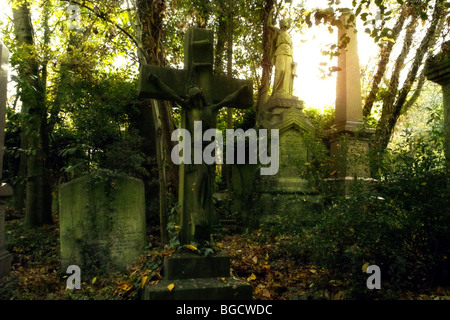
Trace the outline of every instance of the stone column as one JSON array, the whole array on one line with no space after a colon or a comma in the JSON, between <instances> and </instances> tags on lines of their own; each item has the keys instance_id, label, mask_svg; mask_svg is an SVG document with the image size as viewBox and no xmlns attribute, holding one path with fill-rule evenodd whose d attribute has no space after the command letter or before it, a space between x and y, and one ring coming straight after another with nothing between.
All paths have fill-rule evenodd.
<instances>
[{"instance_id":1,"label":"stone column","mask_svg":"<svg viewBox=\"0 0 450 320\"><path fill-rule=\"evenodd\" d=\"M442 86L443 95L444 113L444 150L447 163L450 165L450 41L448 41L442 45L442 51L435 56L427 62L426 69L426 75L429 80L439 84Z\"/></svg>"},{"instance_id":2,"label":"stone column","mask_svg":"<svg viewBox=\"0 0 450 320\"><path fill-rule=\"evenodd\" d=\"M330 139L330 152L333 159L335 168L333 176L334 180L346 183L358 179L370 178L369 165L367 157L369 146L368 139L372 131L363 128L363 119L359 60L358 51L357 33L353 26L346 24L352 11L345 9L341 17L342 24L338 29L338 41L345 42L348 44L341 50L338 60L338 66L336 90L335 120L333 125L327 132Z\"/></svg>"},{"instance_id":3,"label":"stone column","mask_svg":"<svg viewBox=\"0 0 450 320\"><path fill-rule=\"evenodd\" d=\"M0 277L6 274L10 271L12 256L5 248L5 238L4 236L5 232L4 228L5 210L6 201L12 194L12 188L5 183L2 183L2 171L4 147L5 123L6 106L8 73L7 68L9 61L9 53L6 47L0 41Z\"/></svg>"}]
</instances>

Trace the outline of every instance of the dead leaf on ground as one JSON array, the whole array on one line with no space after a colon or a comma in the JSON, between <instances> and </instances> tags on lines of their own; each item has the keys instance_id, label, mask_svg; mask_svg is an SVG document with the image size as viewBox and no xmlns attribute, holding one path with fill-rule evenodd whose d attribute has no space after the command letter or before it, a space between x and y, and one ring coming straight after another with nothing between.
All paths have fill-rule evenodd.
<instances>
[{"instance_id":1,"label":"dead leaf on ground","mask_svg":"<svg viewBox=\"0 0 450 320\"><path fill-rule=\"evenodd\" d=\"M247 281L252 281L256 280L257 277L256 276L253 272L247 279Z\"/></svg>"}]
</instances>

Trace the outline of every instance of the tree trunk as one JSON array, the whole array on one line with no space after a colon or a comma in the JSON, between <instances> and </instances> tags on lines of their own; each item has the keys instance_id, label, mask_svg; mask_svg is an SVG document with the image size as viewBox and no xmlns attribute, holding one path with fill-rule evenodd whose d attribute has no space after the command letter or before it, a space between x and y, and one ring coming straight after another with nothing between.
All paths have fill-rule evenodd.
<instances>
[{"instance_id":1,"label":"tree trunk","mask_svg":"<svg viewBox=\"0 0 450 320\"><path fill-rule=\"evenodd\" d=\"M22 3L13 9L14 25L17 47L16 54L22 58L18 63L17 67L18 71L18 76L21 80L21 89L20 96L22 103L22 129L25 134L21 137L26 139L25 145L28 151L26 157L27 171L25 212L25 224L28 226L37 226L52 222L51 207L52 202L50 184L47 172L47 157L49 148L48 143L46 99L45 98L45 85L42 75L46 75L45 64L43 66L42 73L39 72L39 63L35 52L33 28L31 24L31 16L27 3Z\"/></svg>"},{"instance_id":2,"label":"tree trunk","mask_svg":"<svg viewBox=\"0 0 450 320\"><path fill-rule=\"evenodd\" d=\"M262 105L267 101L273 65L271 60L272 58L270 53L272 45L272 32L267 26L266 22L270 11L274 8L275 2L274 0L266 0L261 20L263 24L263 40L262 69L261 83L258 89L258 94L256 108L257 108L256 113L259 114ZM259 120L257 117L257 121Z\"/></svg>"},{"instance_id":3,"label":"tree trunk","mask_svg":"<svg viewBox=\"0 0 450 320\"><path fill-rule=\"evenodd\" d=\"M382 155L385 151L387 147L393 131L398 119L407 100L407 98L416 79L419 68L423 65L425 56L433 47L437 39L436 34L444 20L442 1L437 0L434 9L430 25L419 46L414 57L412 64L402 88L398 88L398 78L392 77L393 81L397 81L397 85L388 90L386 99L383 102L382 114L377 126L372 148L378 155ZM395 95L389 96L395 91ZM397 63L401 64L402 60Z\"/></svg>"},{"instance_id":4,"label":"tree trunk","mask_svg":"<svg viewBox=\"0 0 450 320\"><path fill-rule=\"evenodd\" d=\"M155 131L153 132L151 137L143 137L153 139L158 168L159 186L159 214L161 239L164 245L168 242L167 221L168 202L169 194L168 187L172 186L176 194L177 190L178 172L174 164L169 161L171 148L171 134L174 129L171 113L171 103L163 101L151 100L148 105L152 108L152 113L145 113L149 116L144 122L153 122ZM144 53L140 63L145 63L157 65L165 65L165 58L161 41L162 35L165 4L165 0L136 0L136 18L135 31L138 39L141 43Z\"/></svg>"},{"instance_id":5,"label":"tree trunk","mask_svg":"<svg viewBox=\"0 0 450 320\"><path fill-rule=\"evenodd\" d=\"M406 19L410 14L411 10L407 5L403 5L397 22L392 30L392 41L386 41L386 42L380 51L378 64L376 72L372 80L372 85L371 90L365 100L363 111L363 116L366 117L370 115L378 92L380 83L386 71L388 64L390 60L390 56L395 43L397 41L398 37L402 30L404 23Z\"/></svg>"},{"instance_id":6,"label":"tree trunk","mask_svg":"<svg viewBox=\"0 0 450 320\"><path fill-rule=\"evenodd\" d=\"M232 72L233 70L233 36L234 28L233 17L234 13L233 6L233 0L227 0L227 24L226 29L227 41L227 76L232 79L233 75ZM226 164L221 166L224 170L223 175L225 179L225 183L229 194L231 197L232 187L232 165ZM233 108L227 108L227 128L231 130L234 126L233 119Z\"/></svg>"}]
</instances>

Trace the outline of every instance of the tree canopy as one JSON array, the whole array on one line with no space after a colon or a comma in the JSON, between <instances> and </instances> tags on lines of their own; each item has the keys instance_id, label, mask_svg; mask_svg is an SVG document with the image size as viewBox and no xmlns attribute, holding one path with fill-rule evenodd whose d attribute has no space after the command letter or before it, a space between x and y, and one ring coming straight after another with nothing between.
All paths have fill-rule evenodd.
<instances>
[{"instance_id":1,"label":"tree canopy","mask_svg":"<svg viewBox=\"0 0 450 320\"><path fill-rule=\"evenodd\" d=\"M275 17L283 16L293 20L292 33L314 32L314 25L325 24L331 33L339 22L341 2L329 0L327 8L314 8L307 1L289 2L266 0L251 1L235 0L185 1L181 0L71 1L60 0L32 1L15 0L8 2L11 14L2 20L3 40L12 53L11 62L14 71L12 79L16 90L9 99L7 138L8 176L15 188L16 208L25 210L31 225L49 222L51 218L51 195L60 183L95 169L115 170L144 178L154 189L160 180L165 187L160 193L176 191L176 170L167 161L171 146L170 135L179 120L177 111L166 103L138 101L136 88L139 66L146 63L177 67L182 63L184 31L191 26L213 29L215 36L215 73L254 79L255 109L247 111L230 111L219 116L219 127L223 129L236 125L250 127L255 124L258 108L268 97L272 75L272 63L270 59L271 32L266 26L268 14L274 8ZM377 130L371 147L381 156L386 150L400 116L408 111L417 100L426 82L423 69L426 60L438 51L444 41L448 39L449 4L443 0L413 1L378 1L362 0L351 2L353 13L348 23L357 22L358 31L370 35L379 47L378 60L371 66L362 66L369 83L363 89L364 114L368 123ZM322 50L332 57L338 55L345 40ZM330 73L339 72L335 67L329 66ZM162 211L167 211L167 205L163 205Z\"/></svg>"}]
</instances>

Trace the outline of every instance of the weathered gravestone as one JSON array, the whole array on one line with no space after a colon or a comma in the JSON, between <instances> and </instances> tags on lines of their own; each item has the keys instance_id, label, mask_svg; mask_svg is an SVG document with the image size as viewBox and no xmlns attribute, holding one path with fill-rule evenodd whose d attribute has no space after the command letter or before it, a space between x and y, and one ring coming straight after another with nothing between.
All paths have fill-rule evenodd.
<instances>
[{"instance_id":1,"label":"weathered gravestone","mask_svg":"<svg viewBox=\"0 0 450 320\"><path fill-rule=\"evenodd\" d=\"M205 130L215 128L217 112L223 106L242 108L250 107L252 103L251 89L252 85L251 81L230 79L212 74L213 58L213 33L209 29L190 28L185 35L185 54L184 69L180 70L148 65L142 66L140 76L140 97L176 101L182 108L181 128L186 129L190 134L203 136ZM236 281L230 278L229 258L221 255L200 256L190 253L178 253L164 260L164 279L159 284L145 287L142 299L228 299L251 298L251 288L248 284ZM179 235L181 244L196 243L200 246L210 240L211 228L215 212L212 201L214 177L214 167L205 163L203 159L195 159L195 148L203 149L203 145L194 144L189 163L181 162L179 172L179 212L181 230ZM194 121L202 121L202 132L195 133ZM172 283L176 286L169 292L167 285ZM220 278L227 278L221 282Z\"/></svg>"},{"instance_id":2,"label":"weathered gravestone","mask_svg":"<svg viewBox=\"0 0 450 320\"><path fill-rule=\"evenodd\" d=\"M131 177L93 174L76 179L65 184L60 189L59 199L60 205L60 230L62 265L64 269L70 265L78 265L81 269L90 270L97 268L105 270L123 270L126 266L135 262L146 245L146 232L144 187L142 181Z\"/></svg>"},{"instance_id":3,"label":"weathered gravestone","mask_svg":"<svg viewBox=\"0 0 450 320\"><path fill-rule=\"evenodd\" d=\"M450 165L450 41L446 41L442 46L441 52L427 61L426 70L426 75L429 80L442 85L444 108L444 150L447 163Z\"/></svg>"},{"instance_id":4,"label":"weathered gravestone","mask_svg":"<svg viewBox=\"0 0 450 320\"><path fill-rule=\"evenodd\" d=\"M4 275L10 271L12 256L5 248L5 239L4 235L5 233L4 226L6 199L12 196L12 188L5 183L2 183L2 174L3 162L4 146L5 124L7 89L8 74L7 69L9 62L9 52L2 42L0 42L0 276Z\"/></svg>"},{"instance_id":5,"label":"weathered gravestone","mask_svg":"<svg viewBox=\"0 0 450 320\"><path fill-rule=\"evenodd\" d=\"M334 178L330 179L334 186L338 186L338 191L346 193L348 190L348 184L356 179L370 179L369 164L367 157L369 148L369 139L374 130L364 129L360 75L357 35L353 25L348 23L351 12L349 9L341 9L342 14L338 28L338 41L345 41L346 45L340 52L338 59L338 66L336 92L335 117L334 123L328 132L330 140L330 152L334 162L334 166L336 174Z\"/></svg>"},{"instance_id":6,"label":"weathered gravestone","mask_svg":"<svg viewBox=\"0 0 450 320\"><path fill-rule=\"evenodd\" d=\"M259 111L259 127L270 130L275 129L279 130L279 168L278 173L272 176L259 177L258 190L260 198L262 221L268 223L274 216L285 215L293 215L306 223L311 220L311 206L317 201L315 192L305 178L301 176L301 169L311 158L310 149L308 145L308 137L312 136L313 128L303 111L303 102L293 95L293 83L296 76L296 64L292 58L292 40L288 32L288 21L280 20L280 28L275 28L272 24L271 11L268 21L268 26L275 31L275 38L273 42L273 57L275 69L275 74L272 95Z\"/></svg>"}]
</instances>

